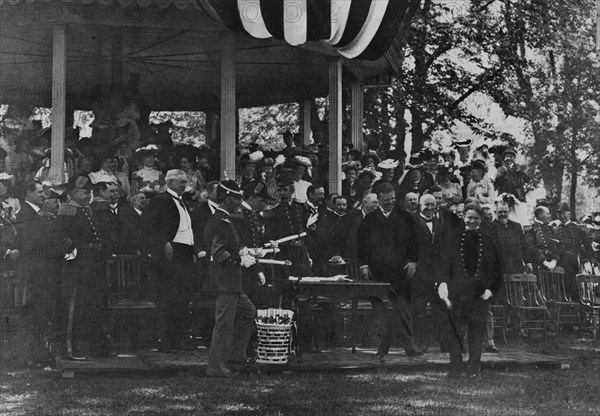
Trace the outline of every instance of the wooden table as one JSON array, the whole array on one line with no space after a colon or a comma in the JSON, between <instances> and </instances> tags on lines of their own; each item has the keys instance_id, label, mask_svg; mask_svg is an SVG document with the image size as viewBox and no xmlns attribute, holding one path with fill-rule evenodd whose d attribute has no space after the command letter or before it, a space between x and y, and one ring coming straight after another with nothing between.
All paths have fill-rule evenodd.
<instances>
[{"instance_id":1,"label":"wooden table","mask_svg":"<svg viewBox=\"0 0 600 416\"><path fill-rule=\"evenodd\" d=\"M291 289L295 296L296 301L296 305L299 305L299 297L313 298L320 297L331 298L332 301L339 300L350 300L352 307L351 340L352 352L356 351L356 341L354 320L358 306L358 300L375 298L382 299L389 299L394 292L389 283L381 282L364 281L356 282L324 282L304 281L300 280L299 282L290 282ZM316 349L316 343L315 328L312 309L308 301L308 306L307 310L310 336L310 349ZM299 307L296 307L295 315L298 323ZM302 350L301 346L299 344L298 349Z\"/></svg>"}]
</instances>

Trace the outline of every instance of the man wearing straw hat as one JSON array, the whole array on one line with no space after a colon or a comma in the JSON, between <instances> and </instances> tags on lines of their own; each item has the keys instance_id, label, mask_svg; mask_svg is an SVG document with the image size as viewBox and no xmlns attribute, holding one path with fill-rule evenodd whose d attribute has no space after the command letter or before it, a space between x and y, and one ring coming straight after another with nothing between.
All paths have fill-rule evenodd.
<instances>
[{"instance_id":1,"label":"man wearing straw hat","mask_svg":"<svg viewBox=\"0 0 600 416\"><path fill-rule=\"evenodd\" d=\"M209 219L204 232L204 239L207 252L210 256L208 291L216 293L215 326L213 330L208 362L207 375L211 377L221 377L228 378L234 375L226 365L226 360L241 361L246 361L246 350L253 326L256 310L253 304L243 290L242 277L242 268L248 268L256 264L256 259L243 248L230 215L238 212L242 203L242 193L236 181L226 180L220 183L217 189L217 201L219 205L213 216Z\"/></svg>"}]
</instances>

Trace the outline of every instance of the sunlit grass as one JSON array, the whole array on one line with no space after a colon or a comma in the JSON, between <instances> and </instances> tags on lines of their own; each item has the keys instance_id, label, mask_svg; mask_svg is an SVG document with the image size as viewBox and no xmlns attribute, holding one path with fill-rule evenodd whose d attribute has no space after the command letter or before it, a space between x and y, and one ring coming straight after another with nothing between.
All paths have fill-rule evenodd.
<instances>
[{"instance_id":1,"label":"sunlit grass","mask_svg":"<svg viewBox=\"0 0 600 416\"><path fill-rule=\"evenodd\" d=\"M12 370L1 375L0 396L3 415L40 414L81 415L230 415L342 415L346 416L379 414L402 415L492 415L496 416L547 415L551 416L576 415L597 415L600 408L600 396L597 388L600 384L600 352L595 344L566 339L553 343L533 343L522 346L533 351L570 357L573 361L573 370L545 370L523 369L508 371L485 371L476 379L449 380L443 371L400 373L389 371L352 374L336 373L275 375L248 375L230 380L217 380L189 375L171 377L93 376L62 380L58 373L32 369Z\"/></svg>"}]
</instances>

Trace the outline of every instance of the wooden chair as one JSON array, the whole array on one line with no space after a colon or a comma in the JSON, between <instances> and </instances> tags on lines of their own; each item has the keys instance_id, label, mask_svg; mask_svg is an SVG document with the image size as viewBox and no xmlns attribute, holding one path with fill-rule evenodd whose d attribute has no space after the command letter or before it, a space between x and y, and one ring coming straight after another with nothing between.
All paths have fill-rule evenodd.
<instances>
[{"instance_id":1,"label":"wooden chair","mask_svg":"<svg viewBox=\"0 0 600 416\"><path fill-rule=\"evenodd\" d=\"M17 272L14 270L9 270L0 273L0 310L3 316L6 315L13 315L18 313L22 304L22 295L20 290Z\"/></svg>"},{"instance_id":2,"label":"wooden chair","mask_svg":"<svg viewBox=\"0 0 600 416\"><path fill-rule=\"evenodd\" d=\"M576 276L579 294L580 298L580 302L585 311L591 327L593 335L593 339L596 340L599 325L600 315L600 276L596 275L586 275L580 274Z\"/></svg>"},{"instance_id":3,"label":"wooden chair","mask_svg":"<svg viewBox=\"0 0 600 416\"><path fill-rule=\"evenodd\" d=\"M113 329L117 343L131 343L137 346L148 346L149 341L152 345L157 340L157 332L158 314L157 305L153 300L154 279L151 273L146 258L133 255L114 255L107 260L106 272L109 289L109 306L111 325Z\"/></svg>"},{"instance_id":4,"label":"wooden chair","mask_svg":"<svg viewBox=\"0 0 600 416\"><path fill-rule=\"evenodd\" d=\"M527 329L529 331L536 330L543 331L544 338L546 338L547 315L548 311L542 295L537 285L537 276L528 274L506 274L504 278L506 298L512 316L516 317L517 325L517 336L518 342Z\"/></svg>"},{"instance_id":5,"label":"wooden chair","mask_svg":"<svg viewBox=\"0 0 600 416\"><path fill-rule=\"evenodd\" d=\"M540 270L538 273L540 289L544 298L546 304L553 313L557 329L560 330L561 325L575 325L579 328L581 324L579 309L579 304L570 297L565 290L564 273L564 269L557 267L552 270Z\"/></svg>"}]
</instances>

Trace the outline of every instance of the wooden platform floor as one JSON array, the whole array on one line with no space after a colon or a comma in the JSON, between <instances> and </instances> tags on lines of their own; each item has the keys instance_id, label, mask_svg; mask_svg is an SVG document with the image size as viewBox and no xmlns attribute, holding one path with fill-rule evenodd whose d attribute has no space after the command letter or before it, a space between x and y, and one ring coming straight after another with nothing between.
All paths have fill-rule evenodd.
<instances>
[{"instance_id":1,"label":"wooden platform floor","mask_svg":"<svg viewBox=\"0 0 600 416\"><path fill-rule=\"evenodd\" d=\"M404 372L446 370L449 362L448 354L437 351L431 351L420 357L407 357L402 350L393 349L387 357L385 363L380 363L374 349L359 349L355 354L348 348L337 348L316 353L304 354L300 360L291 355L288 363L282 365L256 364L231 368L245 373L310 372L314 373L335 372L360 372L386 370ZM71 378L77 375L112 374L130 374L167 375L182 372L204 375L206 370L208 353L207 348L201 348L195 351L169 354L152 351L144 351L134 355L119 356L114 358L94 359L81 362L57 359L56 364L64 378ZM483 369L517 369L525 367L549 369L570 369L570 360L563 357L556 357L530 353L517 346L502 346L499 354L483 353L482 358Z\"/></svg>"}]
</instances>

